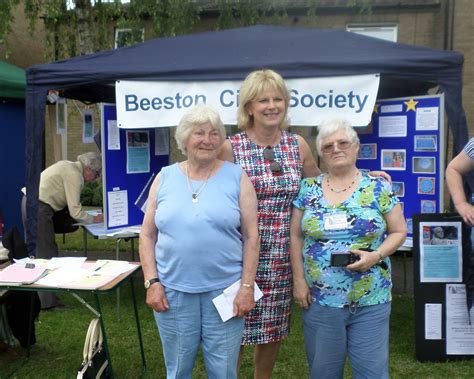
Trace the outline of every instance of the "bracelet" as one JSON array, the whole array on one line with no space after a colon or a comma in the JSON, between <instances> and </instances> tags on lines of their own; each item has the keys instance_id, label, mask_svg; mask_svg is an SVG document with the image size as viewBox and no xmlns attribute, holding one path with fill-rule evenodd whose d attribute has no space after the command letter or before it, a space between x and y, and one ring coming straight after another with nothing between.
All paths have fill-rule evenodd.
<instances>
[{"instance_id":1,"label":"bracelet","mask_svg":"<svg viewBox=\"0 0 474 379\"><path fill-rule=\"evenodd\" d=\"M248 283L242 283L241 286L247 288L253 288L253 285L252 285Z\"/></svg>"},{"instance_id":2,"label":"bracelet","mask_svg":"<svg viewBox=\"0 0 474 379\"><path fill-rule=\"evenodd\" d=\"M379 258L378 264L381 264L384 260L384 258L382 254L379 250L376 250L377 253Z\"/></svg>"}]
</instances>

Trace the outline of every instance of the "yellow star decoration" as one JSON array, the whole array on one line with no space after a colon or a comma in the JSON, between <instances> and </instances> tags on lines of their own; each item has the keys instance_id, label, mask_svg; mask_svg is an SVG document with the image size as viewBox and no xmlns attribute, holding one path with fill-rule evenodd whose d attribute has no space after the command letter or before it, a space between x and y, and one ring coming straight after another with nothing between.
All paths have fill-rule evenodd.
<instances>
[{"instance_id":1,"label":"yellow star decoration","mask_svg":"<svg viewBox=\"0 0 474 379\"><path fill-rule=\"evenodd\" d=\"M379 104L374 104L373 114L374 113L378 113L379 108Z\"/></svg>"},{"instance_id":2,"label":"yellow star decoration","mask_svg":"<svg viewBox=\"0 0 474 379\"><path fill-rule=\"evenodd\" d=\"M414 101L413 99L408 100L410 101L403 102L405 103L407 107L406 112L410 111L411 110L415 112L416 112L416 106L418 103L418 101Z\"/></svg>"}]
</instances>

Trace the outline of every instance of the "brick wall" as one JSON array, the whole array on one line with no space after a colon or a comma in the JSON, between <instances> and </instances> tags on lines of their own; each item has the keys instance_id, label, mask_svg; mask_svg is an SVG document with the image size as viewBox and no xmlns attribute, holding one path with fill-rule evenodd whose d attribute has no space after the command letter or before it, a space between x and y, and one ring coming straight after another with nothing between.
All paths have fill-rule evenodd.
<instances>
[{"instance_id":1,"label":"brick wall","mask_svg":"<svg viewBox=\"0 0 474 379\"><path fill-rule=\"evenodd\" d=\"M63 158L73 161L75 161L78 155L89 151L100 152L95 143L83 143L82 134L82 110L86 108L84 105L74 100L68 100L68 124L67 126L68 132L66 140L66 149L67 155L63 156L61 136L57 135L56 130L55 105L47 106L45 128L45 168L59 160ZM96 134L100 129L100 120L99 105L95 104L88 107L94 111L94 129Z\"/></svg>"},{"instance_id":2,"label":"brick wall","mask_svg":"<svg viewBox=\"0 0 474 379\"><path fill-rule=\"evenodd\" d=\"M463 101L470 132L470 136L474 136L474 53L474 2L471 0L456 0L454 9L453 38L453 50L459 51L463 53L465 59L463 71Z\"/></svg>"}]
</instances>

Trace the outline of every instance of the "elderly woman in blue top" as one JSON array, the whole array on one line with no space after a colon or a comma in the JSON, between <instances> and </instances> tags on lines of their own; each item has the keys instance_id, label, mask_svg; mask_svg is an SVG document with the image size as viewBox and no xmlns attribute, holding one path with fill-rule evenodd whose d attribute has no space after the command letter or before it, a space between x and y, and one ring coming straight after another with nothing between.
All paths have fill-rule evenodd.
<instances>
[{"instance_id":1,"label":"elderly woman in blue top","mask_svg":"<svg viewBox=\"0 0 474 379\"><path fill-rule=\"evenodd\" d=\"M346 356L349 356L354 378L388 378L388 345L391 292L390 256L403 242L406 235L406 226L400 205L389 184L383 178L370 176L356 168L356 162L360 146L357 134L347 121L331 120L320 125L316 143L317 151L326 164L327 172L315 178L303 179L298 195L293 204L291 227L291 258L295 300L303 309L305 346L311 378L342 378ZM353 263L338 263L336 258L331 264L331 254L352 252L357 260Z\"/></svg>"},{"instance_id":2,"label":"elderly woman in blue top","mask_svg":"<svg viewBox=\"0 0 474 379\"><path fill-rule=\"evenodd\" d=\"M243 318L255 305L253 288L257 265L259 248L256 211L257 207L256 195L250 180L240 166L217 159L218 152L225 138L225 129L217 112L205 105L198 105L184 115L177 128L175 137L179 148L187 156L187 160L163 168L151 187L140 237L140 257L144 273L147 305L153 309L161 338L168 378L190 378L199 346L201 345L208 376L212 378L237 378L237 365L243 328ZM226 322L222 321L212 301L227 287L240 279L240 287L233 303L234 317Z\"/></svg>"}]
</instances>

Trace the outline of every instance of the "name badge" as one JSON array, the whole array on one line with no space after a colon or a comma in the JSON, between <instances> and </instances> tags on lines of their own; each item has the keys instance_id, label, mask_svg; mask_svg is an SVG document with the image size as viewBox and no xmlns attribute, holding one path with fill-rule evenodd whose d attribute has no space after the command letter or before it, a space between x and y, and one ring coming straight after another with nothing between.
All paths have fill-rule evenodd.
<instances>
[{"instance_id":1,"label":"name badge","mask_svg":"<svg viewBox=\"0 0 474 379\"><path fill-rule=\"evenodd\" d=\"M323 217L324 219L324 226L325 230L332 230L347 229L348 227L347 216L346 212L337 212L339 213L326 214L325 213Z\"/></svg>"}]
</instances>

